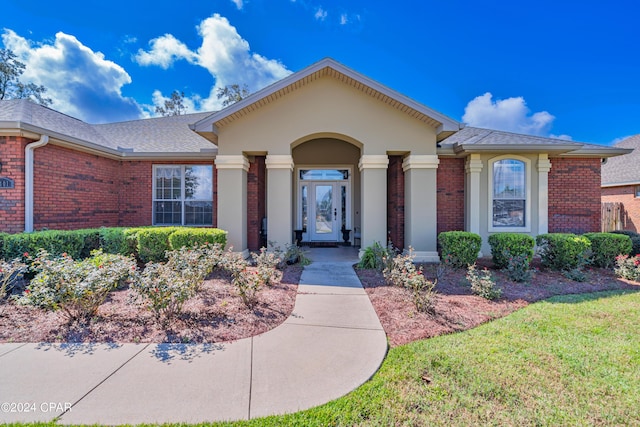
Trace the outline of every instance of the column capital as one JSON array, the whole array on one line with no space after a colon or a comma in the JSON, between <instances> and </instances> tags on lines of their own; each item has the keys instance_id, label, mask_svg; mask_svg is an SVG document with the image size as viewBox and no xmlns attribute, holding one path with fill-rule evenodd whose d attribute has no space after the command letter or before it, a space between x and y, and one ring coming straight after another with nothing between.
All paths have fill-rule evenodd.
<instances>
[{"instance_id":1,"label":"column capital","mask_svg":"<svg viewBox=\"0 0 640 427\"><path fill-rule=\"evenodd\" d=\"M215 159L215 164L217 169L242 169L245 171L249 171L249 162L247 158L243 155L218 155Z\"/></svg>"},{"instance_id":2,"label":"column capital","mask_svg":"<svg viewBox=\"0 0 640 427\"><path fill-rule=\"evenodd\" d=\"M465 172L469 174L470 173L479 173L482 171L483 167L483 163L478 154L471 154L467 159L466 163L465 164Z\"/></svg>"},{"instance_id":3,"label":"column capital","mask_svg":"<svg viewBox=\"0 0 640 427\"><path fill-rule=\"evenodd\" d=\"M437 169L439 164L439 159L437 155L410 155L405 157L402 165L404 173L405 172L412 169Z\"/></svg>"},{"instance_id":4,"label":"column capital","mask_svg":"<svg viewBox=\"0 0 640 427\"><path fill-rule=\"evenodd\" d=\"M265 164L267 169L288 169L292 171L294 168L294 163L292 155L282 155L268 154L265 160Z\"/></svg>"},{"instance_id":5,"label":"column capital","mask_svg":"<svg viewBox=\"0 0 640 427\"><path fill-rule=\"evenodd\" d=\"M361 172L364 169L387 169L389 162L388 156L386 155L362 155L359 161L358 167Z\"/></svg>"},{"instance_id":6,"label":"column capital","mask_svg":"<svg viewBox=\"0 0 640 427\"><path fill-rule=\"evenodd\" d=\"M548 173L551 169L551 163L546 153L542 153L538 155L538 157L537 168L538 172L544 173Z\"/></svg>"}]
</instances>

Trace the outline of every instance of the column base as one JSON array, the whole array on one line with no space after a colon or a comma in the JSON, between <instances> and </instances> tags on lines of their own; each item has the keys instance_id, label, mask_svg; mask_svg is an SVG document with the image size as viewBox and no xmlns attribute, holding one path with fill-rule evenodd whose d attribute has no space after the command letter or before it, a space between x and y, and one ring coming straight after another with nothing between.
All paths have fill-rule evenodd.
<instances>
[{"instance_id":1,"label":"column base","mask_svg":"<svg viewBox=\"0 0 640 427\"><path fill-rule=\"evenodd\" d=\"M437 251L413 251L414 258L413 262L418 263L440 263L440 258Z\"/></svg>"}]
</instances>

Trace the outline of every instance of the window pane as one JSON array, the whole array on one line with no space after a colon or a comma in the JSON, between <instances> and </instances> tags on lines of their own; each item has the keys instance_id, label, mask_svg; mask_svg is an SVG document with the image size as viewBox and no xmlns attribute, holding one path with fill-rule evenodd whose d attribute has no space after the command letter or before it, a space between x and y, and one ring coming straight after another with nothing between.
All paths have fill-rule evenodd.
<instances>
[{"instance_id":1,"label":"window pane","mask_svg":"<svg viewBox=\"0 0 640 427\"><path fill-rule=\"evenodd\" d=\"M181 202L169 201L160 201L158 202L154 202L154 224L163 225L169 224L174 225L181 225Z\"/></svg>"},{"instance_id":2,"label":"window pane","mask_svg":"<svg viewBox=\"0 0 640 427\"><path fill-rule=\"evenodd\" d=\"M331 169L327 170L321 169L314 169L310 170L300 170L300 180L344 180L348 179L348 170L335 170Z\"/></svg>"},{"instance_id":3,"label":"window pane","mask_svg":"<svg viewBox=\"0 0 640 427\"><path fill-rule=\"evenodd\" d=\"M302 188L302 229L306 231L308 224L308 200L307 193L308 189L307 185L303 185Z\"/></svg>"},{"instance_id":4,"label":"window pane","mask_svg":"<svg viewBox=\"0 0 640 427\"><path fill-rule=\"evenodd\" d=\"M493 227L525 227L525 200L493 200Z\"/></svg>"},{"instance_id":5,"label":"window pane","mask_svg":"<svg viewBox=\"0 0 640 427\"><path fill-rule=\"evenodd\" d=\"M189 201L185 201L185 225L212 225L212 202Z\"/></svg>"},{"instance_id":6,"label":"window pane","mask_svg":"<svg viewBox=\"0 0 640 427\"><path fill-rule=\"evenodd\" d=\"M493 197L496 199L521 199L525 198L525 163L520 161L511 159L496 161L493 166Z\"/></svg>"},{"instance_id":7,"label":"window pane","mask_svg":"<svg viewBox=\"0 0 640 427\"><path fill-rule=\"evenodd\" d=\"M201 166L189 166L185 167L185 200L193 200L212 201L213 197L213 175L212 166L206 165Z\"/></svg>"}]
</instances>

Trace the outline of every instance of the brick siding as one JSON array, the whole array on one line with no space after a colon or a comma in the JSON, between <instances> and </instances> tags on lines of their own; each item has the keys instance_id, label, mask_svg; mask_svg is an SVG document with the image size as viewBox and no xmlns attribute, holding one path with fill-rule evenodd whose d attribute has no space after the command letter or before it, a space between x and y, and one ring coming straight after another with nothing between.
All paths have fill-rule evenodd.
<instances>
[{"instance_id":1,"label":"brick siding","mask_svg":"<svg viewBox=\"0 0 640 427\"><path fill-rule=\"evenodd\" d=\"M265 162L266 156L255 156L254 160L250 162L249 169L247 175L247 245L249 250L255 251L266 245L266 242L261 242L260 233L262 226L262 220L266 215L266 191L265 187L266 179L266 171Z\"/></svg>"},{"instance_id":2,"label":"brick siding","mask_svg":"<svg viewBox=\"0 0 640 427\"><path fill-rule=\"evenodd\" d=\"M26 145L32 141L22 137L16 136L0 136L0 162L2 162L2 169L0 172L0 177L11 178L14 182L14 189L0 189L0 231L14 233L24 231L24 170L25 166L24 159L24 150Z\"/></svg>"},{"instance_id":3,"label":"brick siding","mask_svg":"<svg viewBox=\"0 0 640 427\"><path fill-rule=\"evenodd\" d=\"M437 171L437 232L464 230L465 174L464 159L458 158L439 158L440 162Z\"/></svg>"},{"instance_id":4,"label":"brick siding","mask_svg":"<svg viewBox=\"0 0 640 427\"><path fill-rule=\"evenodd\" d=\"M628 230L636 232L640 231L640 198L635 198L635 185L630 185L628 186L610 187L602 188L602 202L619 202L623 204L623 208L622 225L624 230Z\"/></svg>"},{"instance_id":5,"label":"brick siding","mask_svg":"<svg viewBox=\"0 0 640 427\"><path fill-rule=\"evenodd\" d=\"M580 233L600 231L601 227L601 161L597 158L551 158L552 165L549 175L549 232L565 232Z\"/></svg>"},{"instance_id":6,"label":"brick siding","mask_svg":"<svg viewBox=\"0 0 640 427\"><path fill-rule=\"evenodd\" d=\"M394 247L402 249L404 246L404 226L405 222L404 201L404 172L402 166L403 156L389 156L389 162L387 170L387 222L388 236Z\"/></svg>"}]
</instances>

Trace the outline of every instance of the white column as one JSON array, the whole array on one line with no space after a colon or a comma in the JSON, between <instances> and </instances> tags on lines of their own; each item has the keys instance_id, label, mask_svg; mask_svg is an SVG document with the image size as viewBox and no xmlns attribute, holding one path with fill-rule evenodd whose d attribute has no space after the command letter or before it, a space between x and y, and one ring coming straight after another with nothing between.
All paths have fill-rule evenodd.
<instances>
[{"instance_id":1,"label":"white column","mask_svg":"<svg viewBox=\"0 0 640 427\"><path fill-rule=\"evenodd\" d=\"M218 155L215 160L217 172L217 190L218 194L217 209L218 228L228 231L227 244L233 247L235 251L244 253L248 257L247 240L247 172L249 168L248 159L243 155Z\"/></svg>"},{"instance_id":2,"label":"white column","mask_svg":"<svg viewBox=\"0 0 640 427\"><path fill-rule=\"evenodd\" d=\"M484 167L479 154L471 154L468 158L465 165L466 176L465 205L465 230L471 232L480 234L480 175ZM487 190L492 192L492 189Z\"/></svg>"},{"instance_id":3,"label":"white column","mask_svg":"<svg viewBox=\"0 0 640 427\"><path fill-rule=\"evenodd\" d=\"M383 155L363 155L360 159L358 167L361 173L361 245L360 256L362 256L363 249L377 242L386 248L387 240L387 171L389 160L387 154Z\"/></svg>"},{"instance_id":4,"label":"white column","mask_svg":"<svg viewBox=\"0 0 640 427\"><path fill-rule=\"evenodd\" d=\"M293 225L293 220L292 173L294 166L292 155L276 155L270 154L266 156L265 164L267 171L267 239L284 249L286 245L292 243Z\"/></svg>"},{"instance_id":5,"label":"white column","mask_svg":"<svg viewBox=\"0 0 640 427\"><path fill-rule=\"evenodd\" d=\"M537 167L538 175L538 235L548 233L548 174L551 168L551 163L546 153L540 153L538 157Z\"/></svg>"},{"instance_id":6,"label":"white column","mask_svg":"<svg viewBox=\"0 0 640 427\"><path fill-rule=\"evenodd\" d=\"M414 251L415 262L439 262L437 250L437 169L439 162L437 155L409 155L403 161L403 170L405 174L405 245L407 249L411 247Z\"/></svg>"}]
</instances>

